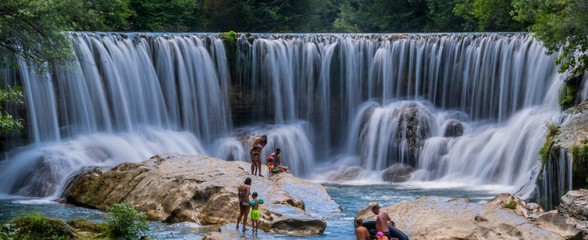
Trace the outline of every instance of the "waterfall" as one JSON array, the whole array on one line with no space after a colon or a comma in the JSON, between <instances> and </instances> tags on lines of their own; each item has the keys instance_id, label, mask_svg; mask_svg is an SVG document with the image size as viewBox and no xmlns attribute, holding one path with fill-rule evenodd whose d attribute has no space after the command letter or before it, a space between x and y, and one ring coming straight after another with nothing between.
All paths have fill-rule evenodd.
<instances>
[{"instance_id":1,"label":"waterfall","mask_svg":"<svg viewBox=\"0 0 588 240\"><path fill-rule=\"evenodd\" d=\"M190 35L169 37L164 35L105 34L71 33L76 58L68 64L53 67L49 72L40 72L22 60L18 63L25 93L31 134L33 145L13 151L0 168L0 192L33 196L53 195L68 175L82 167L91 165L110 166L123 162L139 162L159 153L172 152L189 154L206 153L207 146L216 139L232 131L228 99L229 79L223 42L218 38L205 35Z\"/></svg>"},{"instance_id":2,"label":"waterfall","mask_svg":"<svg viewBox=\"0 0 588 240\"><path fill-rule=\"evenodd\" d=\"M253 65L239 82L244 92L267 93L265 97L252 100L257 112L265 116L254 120L268 123L293 121L302 118L310 123L319 165L327 166L313 176L320 179L342 179L339 174L346 175L345 168L355 170L360 167L364 174L352 174L351 180L372 177L365 175L372 171L379 176L387 168L399 163L415 168L410 181L443 181L460 183L508 186L508 191L514 192L533 181L540 167L538 151L545 139L545 124L558 117L557 93L561 86L554 55L546 55L542 44L526 34L413 34L379 35L310 35L271 35L252 43L246 38L240 38L241 51L248 54L238 65ZM460 135L446 135L448 126L458 125L463 130ZM294 87L287 92L275 91L285 85ZM520 195L528 197L532 191L522 191Z\"/></svg>"},{"instance_id":3,"label":"waterfall","mask_svg":"<svg viewBox=\"0 0 588 240\"><path fill-rule=\"evenodd\" d=\"M70 64L50 67L50 73L41 74L22 60L18 64L20 78L25 90L32 144L9 152L8 160L0 162L0 193L42 196L54 194L69 174L87 165L111 166L121 162L137 162L159 153L206 154L228 160L249 161L249 144L256 135L268 135L268 144L262 152L263 159L278 147L282 150L282 159L295 175L330 181L381 181L399 165L413 169L408 182L444 182L474 185L504 185L512 193L535 181L540 162L538 151L544 140L545 124L558 116L557 92L561 87L554 55L547 55L540 42L525 33L495 34L275 34L243 35L236 41L237 53L227 53L218 34L172 34L70 33L76 58ZM236 66L228 66L228 54L236 54ZM527 198L532 190L517 192Z\"/></svg>"}]
</instances>

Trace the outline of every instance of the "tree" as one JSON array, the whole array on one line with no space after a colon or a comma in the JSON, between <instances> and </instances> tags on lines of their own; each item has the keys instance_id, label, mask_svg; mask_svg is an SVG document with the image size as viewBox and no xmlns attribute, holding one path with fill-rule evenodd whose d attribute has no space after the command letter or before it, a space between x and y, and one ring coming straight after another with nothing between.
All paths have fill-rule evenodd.
<instances>
[{"instance_id":1,"label":"tree","mask_svg":"<svg viewBox=\"0 0 588 240\"><path fill-rule=\"evenodd\" d=\"M464 27L466 31L525 31L525 25L520 22L515 20L512 15L513 15L514 8L512 4L512 0L458 0L454 10L455 14L466 19Z\"/></svg>"},{"instance_id":2,"label":"tree","mask_svg":"<svg viewBox=\"0 0 588 240\"><path fill-rule=\"evenodd\" d=\"M129 19L131 26L131 30L138 31L174 32L183 32L191 30L202 30L202 22L200 19L200 6L199 1L189 0L171 0L167 1L151 0L130 0L130 8L134 10L134 14L128 14Z\"/></svg>"},{"instance_id":3,"label":"tree","mask_svg":"<svg viewBox=\"0 0 588 240\"><path fill-rule=\"evenodd\" d=\"M465 30L463 27L467 21L462 17L454 14L454 9L458 0L429 0L427 3L427 23L424 30L426 32L461 32Z\"/></svg>"},{"instance_id":4,"label":"tree","mask_svg":"<svg viewBox=\"0 0 588 240\"><path fill-rule=\"evenodd\" d=\"M34 65L51 61L55 62L68 60L71 55L67 38L61 31L73 29L67 17L61 14L73 5L68 1L17 0L11 0L7 1L0 1L0 53L3 57L0 60L0 67L10 67L11 61L15 60L10 56L17 56L27 60ZM23 96L22 91L17 87L6 86L0 86L0 136L4 136L9 133L20 131L23 127L22 119L15 119L8 113L3 110L6 104L12 104L23 105Z\"/></svg>"},{"instance_id":5,"label":"tree","mask_svg":"<svg viewBox=\"0 0 588 240\"><path fill-rule=\"evenodd\" d=\"M61 31L73 30L73 26L69 23L69 19L62 14L71 6L69 1L18 0L11 0L7 1L0 1L0 52L2 55L15 54L29 61L36 63L42 63L50 60L54 61L67 60L71 55L66 35L61 34Z\"/></svg>"},{"instance_id":6,"label":"tree","mask_svg":"<svg viewBox=\"0 0 588 240\"><path fill-rule=\"evenodd\" d=\"M549 53L559 52L559 55L555 62L560 66L559 71L570 73L565 80L565 85L560 92L560 104L562 109L566 109L579 103L578 93L582 83L582 76L588 69L588 2L581 0L560 0L556 1L540 0L513 0L514 12L515 19L521 22L527 22L532 23L531 29L535 37L543 42Z\"/></svg>"},{"instance_id":7,"label":"tree","mask_svg":"<svg viewBox=\"0 0 588 240\"><path fill-rule=\"evenodd\" d=\"M550 53L561 51L556 61L560 66L560 72L573 71L576 76L584 73L588 68L588 2L580 0L560 0L556 1L542 0L513 0L514 11L515 19L521 22L528 22L532 23L531 29L535 37L541 40Z\"/></svg>"},{"instance_id":8,"label":"tree","mask_svg":"<svg viewBox=\"0 0 588 240\"><path fill-rule=\"evenodd\" d=\"M62 14L69 19L74 31L127 31L131 30L131 26L130 19L135 16L135 11L130 8L130 0L118 0L114 1L110 0L66 0L70 2L68 11Z\"/></svg>"}]
</instances>

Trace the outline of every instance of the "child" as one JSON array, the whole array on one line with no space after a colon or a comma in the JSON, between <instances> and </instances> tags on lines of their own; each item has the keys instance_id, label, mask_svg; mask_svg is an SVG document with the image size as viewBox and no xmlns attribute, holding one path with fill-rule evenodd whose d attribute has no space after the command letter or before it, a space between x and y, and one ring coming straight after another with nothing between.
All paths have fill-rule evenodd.
<instances>
[{"instance_id":1,"label":"child","mask_svg":"<svg viewBox=\"0 0 588 240\"><path fill-rule=\"evenodd\" d=\"M257 199L259 193L255 192L252 194L253 200L249 201L252 208L251 212L252 228L252 234L253 232L256 236L257 234L260 221L258 220L260 219L259 206L261 204L263 204L263 199Z\"/></svg>"},{"instance_id":2,"label":"child","mask_svg":"<svg viewBox=\"0 0 588 240\"><path fill-rule=\"evenodd\" d=\"M389 240L389 239L387 236L386 237L382 231L378 231L376 235L376 239L379 240Z\"/></svg>"}]
</instances>

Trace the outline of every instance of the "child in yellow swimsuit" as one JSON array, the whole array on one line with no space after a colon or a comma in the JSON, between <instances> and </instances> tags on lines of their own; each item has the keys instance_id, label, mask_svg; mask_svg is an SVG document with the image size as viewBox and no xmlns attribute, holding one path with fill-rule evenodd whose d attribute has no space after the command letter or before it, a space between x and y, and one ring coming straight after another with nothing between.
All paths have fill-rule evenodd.
<instances>
[{"instance_id":1,"label":"child in yellow swimsuit","mask_svg":"<svg viewBox=\"0 0 588 240\"><path fill-rule=\"evenodd\" d=\"M252 233L256 234L257 236L258 231L260 215L259 208L259 204L263 204L263 200L257 198L259 193L255 192L252 195L253 199L249 202L252 208L251 212L252 228Z\"/></svg>"}]
</instances>

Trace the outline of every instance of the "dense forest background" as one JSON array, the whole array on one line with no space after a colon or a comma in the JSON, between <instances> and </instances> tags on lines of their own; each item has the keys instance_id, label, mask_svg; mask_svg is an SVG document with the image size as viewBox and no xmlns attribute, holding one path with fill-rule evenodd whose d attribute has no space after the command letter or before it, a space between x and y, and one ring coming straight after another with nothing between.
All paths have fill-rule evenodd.
<instances>
[{"instance_id":1,"label":"dense forest background","mask_svg":"<svg viewBox=\"0 0 588 240\"><path fill-rule=\"evenodd\" d=\"M0 66L7 67L11 56L20 56L34 63L66 61L71 55L64 31L185 32L221 32L286 33L401 33L444 32L530 32L545 44L548 52L559 52L560 56L555 64L560 64L560 71L571 71L577 76L584 73L588 64L588 0L1 0L0 5L0 57ZM20 131L23 125L21 121L13 119L11 115L2 110L9 103L22 105L22 92L15 86L4 84L0 88L0 139L3 134Z\"/></svg>"}]
</instances>

